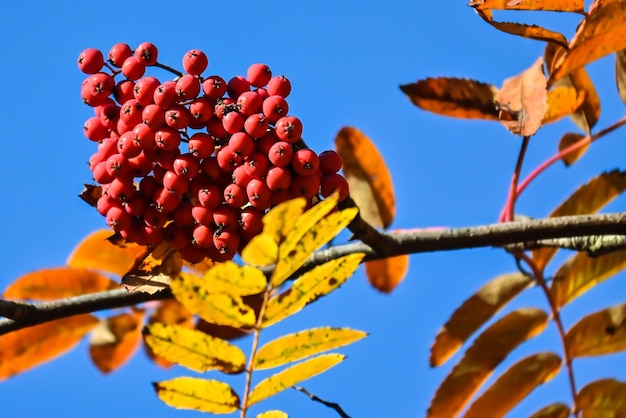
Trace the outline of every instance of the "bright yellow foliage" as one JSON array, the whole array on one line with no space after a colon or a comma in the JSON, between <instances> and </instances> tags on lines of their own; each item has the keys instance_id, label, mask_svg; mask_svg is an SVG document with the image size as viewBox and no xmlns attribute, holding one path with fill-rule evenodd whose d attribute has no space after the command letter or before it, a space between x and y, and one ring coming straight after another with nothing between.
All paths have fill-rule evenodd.
<instances>
[{"instance_id":1,"label":"bright yellow foliage","mask_svg":"<svg viewBox=\"0 0 626 418\"><path fill-rule=\"evenodd\" d=\"M230 260L217 265L208 271L204 276L205 287L213 293L227 293L233 295L243 296L257 294L263 292L267 285L267 281L263 272L256 268L248 266L240 266Z\"/></svg>"}]
</instances>

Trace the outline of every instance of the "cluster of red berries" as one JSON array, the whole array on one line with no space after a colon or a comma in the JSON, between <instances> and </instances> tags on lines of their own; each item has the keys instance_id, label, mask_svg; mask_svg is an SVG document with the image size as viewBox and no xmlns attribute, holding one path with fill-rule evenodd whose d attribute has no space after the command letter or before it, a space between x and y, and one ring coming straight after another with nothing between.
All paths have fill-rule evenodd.
<instances>
[{"instance_id":1,"label":"cluster of red berries","mask_svg":"<svg viewBox=\"0 0 626 418\"><path fill-rule=\"evenodd\" d=\"M288 114L289 108L286 99L291 90L290 81L283 76L273 76L267 64L253 64L248 69L246 77L236 76L227 81L218 75L202 76L208 65L206 53L193 49L184 55L182 62L185 74L157 62L158 49L146 41L133 50L125 43L115 44L109 52L107 63L102 52L93 48L85 49L78 58L78 67L89 76L82 83L81 97L96 113L84 123L84 134L98 145L98 151L88 160L93 177L103 188L96 205L99 213L106 217L107 224L127 241L147 245L167 240L188 262L199 262L206 257L220 261L230 259L263 229L262 218L269 208L294 197L304 197L311 203L338 190L342 200L348 195L348 183L338 172L341 168L341 159L335 151L326 151L318 155L304 144L301 137L303 127L299 119ZM176 74L175 81L161 81L145 73L148 66L161 68Z\"/></svg>"}]
</instances>

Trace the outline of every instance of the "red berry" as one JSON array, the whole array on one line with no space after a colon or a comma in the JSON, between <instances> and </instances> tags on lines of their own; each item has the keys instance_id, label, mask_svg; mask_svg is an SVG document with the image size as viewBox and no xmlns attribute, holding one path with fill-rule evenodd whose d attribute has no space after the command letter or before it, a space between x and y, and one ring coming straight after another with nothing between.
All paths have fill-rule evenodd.
<instances>
[{"instance_id":1,"label":"red berry","mask_svg":"<svg viewBox=\"0 0 626 418\"><path fill-rule=\"evenodd\" d=\"M253 178L248 174L244 165L235 168L232 174L232 181L239 186L245 188L249 182Z\"/></svg>"},{"instance_id":2,"label":"red berry","mask_svg":"<svg viewBox=\"0 0 626 418\"><path fill-rule=\"evenodd\" d=\"M250 84L248 80L241 76L235 76L228 81L227 88L227 92L230 98L236 99L239 95L246 91L250 91Z\"/></svg>"},{"instance_id":3,"label":"red berry","mask_svg":"<svg viewBox=\"0 0 626 418\"><path fill-rule=\"evenodd\" d=\"M240 113L241 113L245 116L249 116L259 112L262 110L263 99L259 93L251 91L245 91L239 95L236 102L239 108Z\"/></svg>"},{"instance_id":4,"label":"red berry","mask_svg":"<svg viewBox=\"0 0 626 418\"><path fill-rule=\"evenodd\" d=\"M160 182L156 180L153 176L145 176L140 180L139 185L139 191L141 195L145 198L151 198L160 186Z\"/></svg>"},{"instance_id":5,"label":"red berry","mask_svg":"<svg viewBox=\"0 0 626 418\"><path fill-rule=\"evenodd\" d=\"M273 128L270 127L267 131L262 137L258 138L256 142L257 144L257 149L269 155L271 147L277 142L280 142Z\"/></svg>"},{"instance_id":6,"label":"red berry","mask_svg":"<svg viewBox=\"0 0 626 418\"><path fill-rule=\"evenodd\" d=\"M189 153L193 155L196 159L204 159L212 155L214 151L215 146L215 142L213 138L208 134L201 132L197 132L191 136L188 142L188 147Z\"/></svg>"},{"instance_id":7,"label":"red berry","mask_svg":"<svg viewBox=\"0 0 626 418\"><path fill-rule=\"evenodd\" d=\"M152 228L162 228L168 220L166 215L158 210L156 207L147 207L144 213L144 220L146 224Z\"/></svg>"},{"instance_id":8,"label":"red berry","mask_svg":"<svg viewBox=\"0 0 626 418\"><path fill-rule=\"evenodd\" d=\"M108 226L114 230L117 231L123 230L129 227L132 221L132 217L122 208L117 206L112 206L106 213L106 221Z\"/></svg>"},{"instance_id":9,"label":"red berry","mask_svg":"<svg viewBox=\"0 0 626 418\"><path fill-rule=\"evenodd\" d=\"M232 111L224 115L222 119L222 123L225 130L230 134L234 134L242 130L245 122L245 116L235 111Z\"/></svg>"},{"instance_id":10,"label":"red berry","mask_svg":"<svg viewBox=\"0 0 626 418\"><path fill-rule=\"evenodd\" d=\"M243 158L238 156L234 154L228 145L226 145L219 150L217 154L217 161L220 168L224 171L231 173L236 167L240 166L243 162Z\"/></svg>"},{"instance_id":11,"label":"red berry","mask_svg":"<svg viewBox=\"0 0 626 418\"><path fill-rule=\"evenodd\" d=\"M175 249L180 250L188 245L191 241L188 230L184 227L174 222L167 225L163 230L163 235L164 239L168 242L171 247Z\"/></svg>"},{"instance_id":12,"label":"red berry","mask_svg":"<svg viewBox=\"0 0 626 418\"><path fill-rule=\"evenodd\" d=\"M319 158L316 153L312 150L304 148L306 149L301 149L295 152L292 161L292 167L296 173L302 176L309 176L315 174L319 169Z\"/></svg>"},{"instance_id":13,"label":"red berry","mask_svg":"<svg viewBox=\"0 0 626 418\"><path fill-rule=\"evenodd\" d=\"M263 101L263 114L266 116L270 123L274 123L282 117L287 115L289 108L287 103L285 99L281 96L276 95L272 95Z\"/></svg>"},{"instance_id":14,"label":"red berry","mask_svg":"<svg viewBox=\"0 0 626 418\"><path fill-rule=\"evenodd\" d=\"M146 64L135 57L131 56L126 59L123 63L121 69L123 75L130 80L136 80L140 78L144 75L146 68Z\"/></svg>"},{"instance_id":15,"label":"red berry","mask_svg":"<svg viewBox=\"0 0 626 418\"><path fill-rule=\"evenodd\" d=\"M269 67L265 64L257 63L250 66L247 71L247 78L251 85L255 87L263 87L268 84L272 76L272 73Z\"/></svg>"},{"instance_id":16,"label":"red berry","mask_svg":"<svg viewBox=\"0 0 626 418\"><path fill-rule=\"evenodd\" d=\"M258 234L262 232L263 228L263 223L264 211L251 207L247 207L241 210L240 221L241 229L245 237L249 239Z\"/></svg>"},{"instance_id":17,"label":"red berry","mask_svg":"<svg viewBox=\"0 0 626 418\"><path fill-rule=\"evenodd\" d=\"M218 116L214 116L207 122L206 127L207 131L210 135L216 139L225 139L230 134L225 130L221 120Z\"/></svg>"},{"instance_id":18,"label":"red berry","mask_svg":"<svg viewBox=\"0 0 626 418\"><path fill-rule=\"evenodd\" d=\"M203 124L209 121L213 117L214 113L214 106L208 98L204 97L200 97L193 100L189 105L189 110L191 115L193 119Z\"/></svg>"},{"instance_id":19,"label":"red berry","mask_svg":"<svg viewBox=\"0 0 626 418\"><path fill-rule=\"evenodd\" d=\"M112 130L117 127L117 123L120 117L120 112L121 108L115 104L109 104L102 107L99 116L100 120L105 127Z\"/></svg>"},{"instance_id":20,"label":"red berry","mask_svg":"<svg viewBox=\"0 0 626 418\"><path fill-rule=\"evenodd\" d=\"M108 54L108 60L114 67L121 68L123 63L127 58L132 56L133 52L129 45L125 43L118 43L113 46L110 50Z\"/></svg>"},{"instance_id":21,"label":"red berry","mask_svg":"<svg viewBox=\"0 0 626 418\"><path fill-rule=\"evenodd\" d=\"M177 194L165 189L161 189L156 195L155 193L154 201L156 209L160 212L164 214L168 214L168 219L170 218L169 214L171 214L179 205L181 201L181 195Z\"/></svg>"},{"instance_id":22,"label":"red berry","mask_svg":"<svg viewBox=\"0 0 626 418\"><path fill-rule=\"evenodd\" d=\"M265 116L261 114L253 114L247 118L244 123L244 129L250 136L254 138L258 138L264 135L269 127L269 122Z\"/></svg>"},{"instance_id":23,"label":"red berry","mask_svg":"<svg viewBox=\"0 0 626 418\"><path fill-rule=\"evenodd\" d=\"M197 97L200 91L201 86L199 80L194 75L187 74L180 77L176 83L176 92L180 100L191 100Z\"/></svg>"},{"instance_id":24,"label":"red berry","mask_svg":"<svg viewBox=\"0 0 626 418\"><path fill-rule=\"evenodd\" d=\"M108 191L108 195L112 198L121 201L126 201L132 198L136 192L135 187L133 183L132 178L121 178L117 177L109 184Z\"/></svg>"},{"instance_id":25,"label":"red berry","mask_svg":"<svg viewBox=\"0 0 626 418\"><path fill-rule=\"evenodd\" d=\"M159 166L168 170L173 170L173 164L176 159L181 155L181 150L177 147L168 150L157 147L155 147L154 152L153 159Z\"/></svg>"},{"instance_id":26,"label":"red berry","mask_svg":"<svg viewBox=\"0 0 626 418\"><path fill-rule=\"evenodd\" d=\"M232 152L234 152L237 156L245 158L253 152L255 145L254 139L251 136L244 132L236 132L231 137L228 144Z\"/></svg>"},{"instance_id":27,"label":"red berry","mask_svg":"<svg viewBox=\"0 0 626 418\"><path fill-rule=\"evenodd\" d=\"M198 159L194 157L191 153L186 154L181 154L178 158L174 160L173 167L174 171L178 176L183 177L189 180L196 176L200 170L200 164Z\"/></svg>"},{"instance_id":28,"label":"red berry","mask_svg":"<svg viewBox=\"0 0 626 418\"><path fill-rule=\"evenodd\" d=\"M183 129L187 127L191 119L191 115L186 107L182 105L171 105L165 112L165 120L166 124L172 128L177 129Z\"/></svg>"},{"instance_id":29,"label":"red berry","mask_svg":"<svg viewBox=\"0 0 626 418\"><path fill-rule=\"evenodd\" d=\"M155 131L148 125L144 123L138 123L132 131L133 141L143 150L149 150L153 149L156 143L155 140Z\"/></svg>"},{"instance_id":30,"label":"red berry","mask_svg":"<svg viewBox=\"0 0 626 418\"><path fill-rule=\"evenodd\" d=\"M349 194L349 186L345 178L339 174L335 173L331 173L323 177L321 181L320 190L322 196L326 197L330 196L333 192L338 191L340 201L344 200Z\"/></svg>"},{"instance_id":31,"label":"red berry","mask_svg":"<svg viewBox=\"0 0 626 418\"><path fill-rule=\"evenodd\" d=\"M303 130L303 126L301 121L297 117L291 116L285 116L276 121L275 126L276 135L283 141L293 143L297 141L301 138Z\"/></svg>"},{"instance_id":32,"label":"red berry","mask_svg":"<svg viewBox=\"0 0 626 418\"><path fill-rule=\"evenodd\" d=\"M150 158L142 151L140 154L133 158L129 158L129 162L132 168L133 173L134 177L142 177L148 175L153 168L154 163L152 159Z\"/></svg>"},{"instance_id":33,"label":"red berry","mask_svg":"<svg viewBox=\"0 0 626 418\"><path fill-rule=\"evenodd\" d=\"M292 178L291 171L287 168L275 166L270 168L267 173L265 181L268 187L271 191L288 190L290 187Z\"/></svg>"},{"instance_id":34,"label":"red berry","mask_svg":"<svg viewBox=\"0 0 626 418\"><path fill-rule=\"evenodd\" d=\"M331 174L336 173L342 168L342 162L341 158L337 152L333 150L328 150L319 154L319 167L323 175L327 175Z\"/></svg>"},{"instance_id":35,"label":"red berry","mask_svg":"<svg viewBox=\"0 0 626 418\"><path fill-rule=\"evenodd\" d=\"M294 197L303 197L309 199L317 195L320 187L320 177L311 175L309 176L293 176L290 189Z\"/></svg>"},{"instance_id":36,"label":"red berry","mask_svg":"<svg viewBox=\"0 0 626 418\"><path fill-rule=\"evenodd\" d=\"M124 178L132 176L131 166L127 158L120 154L112 154L106 161L106 169L109 174L114 177L119 178Z\"/></svg>"},{"instance_id":37,"label":"red berry","mask_svg":"<svg viewBox=\"0 0 626 418\"><path fill-rule=\"evenodd\" d=\"M189 179L183 176L179 176L176 172L168 170L165 174L162 181L164 189L173 194L182 195L188 191L189 185Z\"/></svg>"},{"instance_id":38,"label":"red berry","mask_svg":"<svg viewBox=\"0 0 626 418\"><path fill-rule=\"evenodd\" d=\"M251 205L256 208L262 210L269 208L271 202L271 198L272 192L264 181L259 179L252 179L246 187L246 191Z\"/></svg>"},{"instance_id":39,"label":"red berry","mask_svg":"<svg viewBox=\"0 0 626 418\"><path fill-rule=\"evenodd\" d=\"M149 42L142 42L135 50L135 55L137 60L141 62L145 65L153 65L156 63L158 56L158 51L157 47L153 44Z\"/></svg>"},{"instance_id":40,"label":"red berry","mask_svg":"<svg viewBox=\"0 0 626 418\"><path fill-rule=\"evenodd\" d=\"M117 151L121 154L127 158L131 158L136 157L142 152L142 148L138 143L133 140L133 133L128 131L121 135L117 142Z\"/></svg>"},{"instance_id":41,"label":"red berry","mask_svg":"<svg viewBox=\"0 0 626 418\"><path fill-rule=\"evenodd\" d=\"M263 177L267 174L269 164L269 160L266 154L259 152L254 152L245 159L244 166L247 174L253 178L259 179Z\"/></svg>"},{"instance_id":42,"label":"red berry","mask_svg":"<svg viewBox=\"0 0 626 418\"><path fill-rule=\"evenodd\" d=\"M142 123L142 114L143 108L136 99L130 99L123 104L120 111L120 120L125 124L130 127L135 127L137 124Z\"/></svg>"},{"instance_id":43,"label":"red berry","mask_svg":"<svg viewBox=\"0 0 626 418\"><path fill-rule=\"evenodd\" d=\"M126 102L134 98L134 92L135 82L130 80L122 80L116 84L113 91L113 95L115 99L118 103L122 105Z\"/></svg>"},{"instance_id":44,"label":"red berry","mask_svg":"<svg viewBox=\"0 0 626 418\"><path fill-rule=\"evenodd\" d=\"M127 200L124 206L125 211L131 215L136 217L143 216L145 210L148 206L148 202L147 202L146 198L139 193L135 193L131 198Z\"/></svg>"},{"instance_id":45,"label":"red berry","mask_svg":"<svg viewBox=\"0 0 626 418\"><path fill-rule=\"evenodd\" d=\"M93 97L104 100L111 95L115 86L115 81L112 75L101 72L99 72L89 76L87 84Z\"/></svg>"},{"instance_id":46,"label":"red berry","mask_svg":"<svg viewBox=\"0 0 626 418\"><path fill-rule=\"evenodd\" d=\"M221 230L237 230L239 225L239 221L241 210L233 206L226 204L222 204L214 210L213 215L213 221L217 227Z\"/></svg>"},{"instance_id":47,"label":"red berry","mask_svg":"<svg viewBox=\"0 0 626 418\"><path fill-rule=\"evenodd\" d=\"M238 111L238 107L235 100L231 98L225 97L227 98L221 98L217 100L214 108L214 112L217 117L221 120L228 112Z\"/></svg>"},{"instance_id":48,"label":"red berry","mask_svg":"<svg viewBox=\"0 0 626 418\"><path fill-rule=\"evenodd\" d=\"M202 225L197 225L194 229L192 234L193 238L193 243L201 248L208 248L213 246L213 240L214 230L208 226L200 224Z\"/></svg>"},{"instance_id":49,"label":"red berry","mask_svg":"<svg viewBox=\"0 0 626 418\"><path fill-rule=\"evenodd\" d=\"M175 224L181 227L192 227L196 222L192 214L192 209L194 205L184 202L179 205L170 215Z\"/></svg>"},{"instance_id":50,"label":"red berry","mask_svg":"<svg viewBox=\"0 0 626 418\"><path fill-rule=\"evenodd\" d=\"M280 167L284 167L288 165L292 162L293 156L293 150L292 145L284 141L280 141L273 144L270 149L268 153L268 157L270 162L276 166Z\"/></svg>"},{"instance_id":51,"label":"red berry","mask_svg":"<svg viewBox=\"0 0 626 418\"><path fill-rule=\"evenodd\" d=\"M83 127L83 131L85 135L89 140L94 141L100 141L107 137L108 130L102 123L98 117L92 117L85 122Z\"/></svg>"},{"instance_id":52,"label":"red berry","mask_svg":"<svg viewBox=\"0 0 626 418\"><path fill-rule=\"evenodd\" d=\"M202 262L206 257L206 249L197 246L190 243L190 244L183 248L179 249L182 258L189 263L193 265Z\"/></svg>"},{"instance_id":53,"label":"red berry","mask_svg":"<svg viewBox=\"0 0 626 418\"><path fill-rule=\"evenodd\" d=\"M142 120L144 124L145 124L154 130L157 130L165 125L165 110L161 108L155 104L149 104L143 108L142 113Z\"/></svg>"},{"instance_id":54,"label":"red berry","mask_svg":"<svg viewBox=\"0 0 626 418\"><path fill-rule=\"evenodd\" d=\"M172 81L167 81L162 84L155 89L153 98L155 104L156 104L163 109L166 109L178 101L179 98L176 91L176 83Z\"/></svg>"},{"instance_id":55,"label":"red berry","mask_svg":"<svg viewBox=\"0 0 626 418\"><path fill-rule=\"evenodd\" d=\"M181 141L181 136L178 130L169 127L165 127L160 129L155 132L155 140L157 147L168 150L178 149Z\"/></svg>"},{"instance_id":56,"label":"red berry","mask_svg":"<svg viewBox=\"0 0 626 418\"><path fill-rule=\"evenodd\" d=\"M208 58L206 54L202 51L197 49L192 49L185 54L183 58L182 63L184 69L188 74L195 75L199 75L207 69L208 65Z\"/></svg>"},{"instance_id":57,"label":"red berry","mask_svg":"<svg viewBox=\"0 0 626 418\"><path fill-rule=\"evenodd\" d=\"M239 208L243 206L248 202L248 198L246 193L246 189L234 183L232 183L225 187L223 194L224 200L227 204Z\"/></svg>"},{"instance_id":58,"label":"red berry","mask_svg":"<svg viewBox=\"0 0 626 418\"><path fill-rule=\"evenodd\" d=\"M227 90L227 84L225 80L221 77L216 75L212 75L214 76L207 77L202 84L202 88L204 93L208 98L212 100L216 100L222 97L226 94Z\"/></svg>"},{"instance_id":59,"label":"red berry","mask_svg":"<svg viewBox=\"0 0 626 418\"><path fill-rule=\"evenodd\" d=\"M92 173L94 180L98 183L103 184L107 184L111 182L114 178L114 176L110 175L107 170L107 165L106 161L101 161L94 166Z\"/></svg>"},{"instance_id":60,"label":"red berry","mask_svg":"<svg viewBox=\"0 0 626 418\"><path fill-rule=\"evenodd\" d=\"M221 189L217 186L213 184L208 184L198 192L198 200L200 204L204 207L208 209L214 209L218 207L223 201L223 194Z\"/></svg>"},{"instance_id":61,"label":"red berry","mask_svg":"<svg viewBox=\"0 0 626 418\"><path fill-rule=\"evenodd\" d=\"M139 79L136 83L133 90L134 98L144 107L154 103L154 93L157 88L161 85L160 81L156 78L152 76L147 76Z\"/></svg>"},{"instance_id":62,"label":"red berry","mask_svg":"<svg viewBox=\"0 0 626 418\"><path fill-rule=\"evenodd\" d=\"M79 68L83 73L90 74L94 74L100 71L104 64L104 57L101 51L97 49L93 48L88 48L81 52L78 59L78 64Z\"/></svg>"},{"instance_id":63,"label":"red berry","mask_svg":"<svg viewBox=\"0 0 626 418\"><path fill-rule=\"evenodd\" d=\"M235 257L234 256L237 251L239 244L240 239L239 235L236 231L218 230L213 236L213 242L214 246L218 249L220 253L229 255L230 258Z\"/></svg>"},{"instance_id":64,"label":"red berry","mask_svg":"<svg viewBox=\"0 0 626 418\"><path fill-rule=\"evenodd\" d=\"M267 90L270 95L278 95L285 98L290 94L291 90L291 84L289 80L284 76L274 76L269 82L267 86Z\"/></svg>"}]
</instances>

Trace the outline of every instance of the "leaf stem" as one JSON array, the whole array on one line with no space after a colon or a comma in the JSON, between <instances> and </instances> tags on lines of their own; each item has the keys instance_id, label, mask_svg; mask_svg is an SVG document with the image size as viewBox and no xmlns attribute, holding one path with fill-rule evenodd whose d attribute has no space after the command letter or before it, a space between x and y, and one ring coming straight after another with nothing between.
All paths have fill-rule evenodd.
<instances>
[{"instance_id":1,"label":"leaf stem","mask_svg":"<svg viewBox=\"0 0 626 418\"><path fill-rule=\"evenodd\" d=\"M509 194L505 205L499 218L499 222L509 222L514 220L515 204L518 194L517 190L524 159L530 140L530 136L524 136L517 160L511 183L509 190Z\"/></svg>"},{"instance_id":2,"label":"leaf stem","mask_svg":"<svg viewBox=\"0 0 626 418\"><path fill-rule=\"evenodd\" d=\"M161 63L157 62L152 66L157 67L163 69L170 72L174 74L178 77L182 77L183 75L183 73L171 67Z\"/></svg>"},{"instance_id":3,"label":"leaf stem","mask_svg":"<svg viewBox=\"0 0 626 418\"><path fill-rule=\"evenodd\" d=\"M311 393L303 387L293 386L292 388L304 394L309 397L313 401L321 403L326 406L334 410L339 414L341 418L351 418L341 407L338 403L326 401Z\"/></svg>"}]
</instances>

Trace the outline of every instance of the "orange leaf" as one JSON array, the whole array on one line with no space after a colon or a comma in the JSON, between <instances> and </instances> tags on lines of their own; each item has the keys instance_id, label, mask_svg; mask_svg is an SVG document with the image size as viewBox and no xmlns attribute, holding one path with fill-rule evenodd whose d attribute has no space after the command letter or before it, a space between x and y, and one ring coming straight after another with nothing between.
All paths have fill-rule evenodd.
<instances>
[{"instance_id":1,"label":"orange leaf","mask_svg":"<svg viewBox=\"0 0 626 418\"><path fill-rule=\"evenodd\" d=\"M352 127L344 127L338 133L335 140L336 148L343 162L343 170L350 187L350 195L356 203L364 220L377 227L386 228L391 224L395 215L395 196L391 176L383 158L374 144L367 136L357 129Z\"/></svg>"},{"instance_id":2,"label":"orange leaf","mask_svg":"<svg viewBox=\"0 0 626 418\"><path fill-rule=\"evenodd\" d=\"M547 101L548 109L543 119L542 123L545 124L555 122L565 116L570 115L581 107L585 99L584 93L577 92L573 86L560 86L552 88L548 93L548 97Z\"/></svg>"},{"instance_id":3,"label":"orange leaf","mask_svg":"<svg viewBox=\"0 0 626 418\"><path fill-rule=\"evenodd\" d=\"M575 35L569 44L569 52L561 59L552 75L551 81L557 80L577 69L582 67L604 56L622 49L626 48L626 3L617 0L595 1L590 8L587 16L578 27Z\"/></svg>"},{"instance_id":4,"label":"orange leaf","mask_svg":"<svg viewBox=\"0 0 626 418\"><path fill-rule=\"evenodd\" d=\"M422 109L441 115L469 119L475 119L498 120L498 113L494 105L494 97L498 90L495 86L474 80L455 78L428 78L411 84L401 85L400 89L408 96L411 102Z\"/></svg>"},{"instance_id":5,"label":"orange leaf","mask_svg":"<svg viewBox=\"0 0 626 418\"><path fill-rule=\"evenodd\" d=\"M366 274L371 285L378 290L385 293L390 293L404 278L408 272L409 262L409 255L400 255L377 260L372 260L365 263L365 268Z\"/></svg>"},{"instance_id":6,"label":"orange leaf","mask_svg":"<svg viewBox=\"0 0 626 418\"><path fill-rule=\"evenodd\" d=\"M161 302L151 315L148 321L148 324L161 323L168 325L178 325L192 328L194 324L193 321L193 315L179 302L175 299L169 299ZM168 368L172 366L172 363L155 354L150 346L144 343L144 348L148 357L161 367Z\"/></svg>"},{"instance_id":7,"label":"orange leaf","mask_svg":"<svg viewBox=\"0 0 626 418\"><path fill-rule=\"evenodd\" d=\"M121 247L113 244L107 240L112 235L112 231L108 230L100 230L90 235L79 244L68 258L67 265L76 268L89 268L109 272L121 276L125 274L133 263L135 259L141 252L146 251L143 247L132 245Z\"/></svg>"},{"instance_id":8,"label":"orange leaf","mask_svg":"<svg viewBox=\"0 0 626 418\"><path fill-rule=\"evenodd\" d=\"M162 241L147 254L143 254L136 260L135 265L140 264L122 277L122 284L130 293L135 292L140 292L153 294L168 287L172 277L176 276L182 271L183 262L181 254L175 249L170 246L166 241Z\"/></svg>"},{"instance_id":9,"label":"orange leaf","mask_svg":"<svg viewBox=\"0 0 626 418\"><path fill-rule=\"evenodd\" d=\"M531 415L529 418L568 418L571 413L569 406L565 404L561 403L554 403L542 408Z\"/></svg>"},{"instance_id":10,"label":"orange leaf","mask_svg":"<svg viewBox=\"0 0 626 418\"><path fill-rule=\"evenodd\" d=\"M473 0L469 2L468 6L480 10L486 9L501 10L533 10L569 12L584 12L584 0L517 0L513 1L509 0Z\"/></svg>"},{"instance_id":11,"label":"orange leaf","mask_svg":"<svg viewBox=\"0 0 626 418\"><path fill-rule=\"evenodd\" d=\"M98 199L102 196L102 187L90 184L85 184L83 191L79 195L80 198L91 206L96 207Z\"/></svg>"},{"instance_id":12,"label":"orange leaf","mask_svg":"<svg viewBox=\"0 0 626 418\"><path fill-rule=\"evenodd\" d=\"M140 345L142 338L141 332L143 317L143 311L135 311L133 312L120 314L103 320L93 332L91 336L89 353L93 362L100 371L104 373L109 373L119 368L129 360Z\"/></svg>"},{"instance_id":13,"label":"orange leaf","mask_svg":"<svg viewBox=\"0 0 626 418\"><path fill-rule=\"evenodd\" d=\"M559 356L553 353L539 353L527 357L516 363L505 372L470 406L463 418L481 418L489 416L504 416L515 406L533 391L538 386L552 379L561 370L561 360Z\"/></svg>"},{"instance_id":14,"label":"orange leaf","mask_svg":"<svg viewBox=\"0 0 626 418\"><path fill-rule=\"evenodd\" d=\"M579 188L558 207L550 215L550 217L581 215L594 213L598 211L620 194L626 190L626 171L614 170L600 175ZM553 248L544 248L532 251L533 259L540 270L543 270L548 263L556 253L557 249Z\"/></svg>"},{"instance_id":15,"label":"orange leaf","mask_svg":"<svg viewBox=\"0 0 626 418\"><path fill-rule=\"evenodd\" d=\"M626 104L626 49L623 49L616 52L616 82L618 89L619 94L622 102Z\"/></svg>"},{"instance_id":16,"label":"orange leaf","mask_svg":"<svg viewBox=\"0 0 626 418\"><path fill-rule=\"evenodd\" d=\"M565 341L568 352L572 358L576 357L593 356L614 353L626 350L626 304L620 304L591 314L583 318L579 321L567 332Z\"/></svg>"},{"instance_id":17,"label":"orange leaf","mask_svg":"<svg viewBox=\"0 0 626 418\"><path fill-rule=\"evenodd\" d=\"M541 123L547 110L547 100L546 79L543 73L543 58L540 58L529 68L519 75L505 80L502 87L495 97L496 106L500 111L500 118L505 127L516 135L531 136L541 127Z\"/></svg>"},{"instance_id":18,"label":"orange leaf","mask_svg":"<svg viewBox=\"0 0 626 418\"><path fill-rule=\"evenodd\" d=\"M75 346L85 334L89 332L98 322L97 318L92 315L86 314L61 319L23 329L0 336L0 380L6 379L16 374L23 372L61 355Z\"/></svg>"},{"instance_id":19,"label":"orange leaf","mask_svg":"<svg viewBox=\"0 0 626 418\"><path fill-rule=\"evenodd\" d=\"M581 134L575 133L566 133L560 140L558 147L560 152L564 150L586 138L586 136ZM570 166L583 156L590 144L587 140L587 144L580 147L573 151L566 154L562 158L562 160L566 166Z\"/></svg>"},{"instance_id":20,"label":"orange leaf","mask_svg":"<svg viewBox=\"0 0 626 418\"><path fill-rule=\"evenodd\" d=\"M548 316L543 310L532 308L515 310L492 325L476 338L473 345L468 349L463 357L439 386L428 410L427 417L432 418L447 418L455 416L471 398L493 371L496 366L516 347L524 341L540 333L547 326Z\"/></svg>"},{"instance_id":21,"label":"orange leaf","mask_svg":"<svg viewBox=\"0 0 626 418\"><path fill-rule=\"evenodd\" d=\"M509 22L494 22L491 10L487 9L479 10L477 8L476 12L483 20L491 25L495 28L503 32L535 40L554 42L567 47L567 41L564 35L560 33L552 31L536 25L531 25ZM513 3L510 0L509 3Z\"/></svg>"},{"instance_id":22,"label":"orange leaf","mask_svg":"<svg viewBox=\"0 0 626 418\"><path fill-rule=\"evenodd\" d=\"M462 345L465 341L505 305L522 291L535 282L527 276L519 273L513 273L499 276L489 282L457 308L450 318L439 332L431 349L430 366L437 367L447 361Z\"/></svg>"},{"instance_id":23,"label":"orange leaf","mask_svg":"<svg viewBox=\"0 0 626 418\"><path fill-rule=\"evenodd\" d=\"M626 382L622 382L611 378L594 381L590 383L581 389L576 397L576 405L582 413L582 417L622 417L626 416Z\"/></svg>"},{"instance_id":24,"label":"orange leaf","mask_svg":"<svg viewBox=\"0 0 626 418\"><path fill-rule=\"evenodd\" d=\"M80 295L115 289L119 288L118 284L109 278L91 270L67 267L47 269L32 272L22 276L12 283L5 291L3 296L6 298L21 299L52 300L65 298Z\"/></svg>"}]
</instances>

